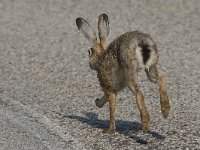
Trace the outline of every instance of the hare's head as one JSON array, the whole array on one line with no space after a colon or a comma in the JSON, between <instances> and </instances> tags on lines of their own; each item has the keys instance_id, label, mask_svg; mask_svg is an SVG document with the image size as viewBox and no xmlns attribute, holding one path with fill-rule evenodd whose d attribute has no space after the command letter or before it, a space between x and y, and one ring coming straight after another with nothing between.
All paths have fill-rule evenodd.
<instances>
[{"instance_id":1,"label":"hare's head","mask_svg":"<svg viewBox=\"0 0 200 150\"><path fill-rule=\"evenodd\" d=\"M108 16L105 14L101 14L98 19L98 27L99 41L97 40L97 36L94 30L88 22L82 18L77 18L76 21L77 26L82 35L91 43L91 47L88 51L89 55L89 62L91 69L95 69L96 64L99 57L106 49L107 45L107 38L109 34L109 23Z\"/></svg>"}]
</instances>

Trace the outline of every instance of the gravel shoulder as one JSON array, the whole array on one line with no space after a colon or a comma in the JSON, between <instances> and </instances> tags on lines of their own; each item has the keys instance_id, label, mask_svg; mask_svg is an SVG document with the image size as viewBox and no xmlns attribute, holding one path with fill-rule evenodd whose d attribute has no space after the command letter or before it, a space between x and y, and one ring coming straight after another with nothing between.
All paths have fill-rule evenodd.
<instances>
[{"instance_id":1,"label":"gravel shoulder","mask_svg":"<svg viewBox=\"0 0 200 150\"><path fill-rule=\"evenodd\" d=\"M0 0L0 145L2 150L33 149L41 150L50 149L54 150L71 149L110 149L167 149L200 149L200 90L200 75L200 28L199 24L200 12L200 2L195 0L176 0L172 1L156 0L148 1L112 0L108 1L86 0L77 1L73 0ZM110 41L126 31L137 30L150 34L156 42L159 50L160 58L158 67L160 74L164 74L167 78L169 94L171 105L171 111L168 119L163 118L160 111L159 95L157 86L148 82L143 72L138 72L138 78L151 117L150 130L146 135L141 131L140 117L135 100L131 92L126 89L118 95L116 115L117 131L114 135L102 134L102 129L108 125L108 105L99 110L95 105L95 99L103 95L95 72L89 69L87 49L91 46L81 37L75 24L75 18L80 17L87 19L97 29L97 16L102 13L107 13L110 19L111 32Z\"/></svg>"}]
</instances>

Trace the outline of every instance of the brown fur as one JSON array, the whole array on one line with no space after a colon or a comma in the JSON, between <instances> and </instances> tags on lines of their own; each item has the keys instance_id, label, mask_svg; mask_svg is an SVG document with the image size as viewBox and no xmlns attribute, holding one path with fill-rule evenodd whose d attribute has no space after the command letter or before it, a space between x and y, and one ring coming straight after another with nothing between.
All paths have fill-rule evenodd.
<instances>
[{"instance_id":1,"label":"brown fur","mask_svg":"<svg viewBox=\"0 0 200 150\"><path fill-rule=\"evenodd\" d=\"M93 51L89 57L90 67L97 71L97 75L99 79L101 87L105 94L101 99L96 99L96 105L99 107L103 107L106 102L109 102L110 118L110 123L108 128L102 131L105 132L112 133L116 130L115 123L115 114L116 96L118 92L127 87L132 91L136 98L137 105L140 112L143 129L144 132L148 131L150 118L144 101L144 97L142 92L141 92L137 83L137 76L136 74L138 69L142 68L146 71L148 78L158 84L159 88L160 96L161 109L164 117L166 118L168 116L170 108L169 101L167 94L167 89L166 82L163 76L159 76L156 65L158 61L158 54L157 50L156 45L150 36L147 34L136 31L126 33L122 35L117 38L106 47L107 43L107 37L109 34L109 24L107 15L103 14L99 16L98 28L99 30L99 36L100 42L97 42L96 34L89 24L85 20L81 18L77 18L77 25L82 34L92 43L92 47Z\"/></svg>"},{"instance_id":2,"label":"brown fur","mask_svg":"<svg viewBox=\"0 0 200 150\"><path fill-rule=\"evenodd\" d=\"M100 43L98 43L95 45L95 49L96 51L99 55L103 53L106 49L107 48L103 48L105 47Z\"/></svg>"}]
</instances>

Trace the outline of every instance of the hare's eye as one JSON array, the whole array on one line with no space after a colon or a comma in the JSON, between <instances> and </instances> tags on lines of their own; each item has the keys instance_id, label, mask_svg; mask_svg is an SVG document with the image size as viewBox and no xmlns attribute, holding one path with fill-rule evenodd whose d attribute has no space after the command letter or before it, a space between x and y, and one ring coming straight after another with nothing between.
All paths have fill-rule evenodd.
<instances>
[{"instance_id":1,"label":"hare's eye","mask_svg":"<svg viewBox=\"0 0 200 150\"><path fill-rule=\"evenodd\" d=\"M92 48L88 50L89 56L91 56L93 52L93 48Z\"/></svg>"}]
</instances>

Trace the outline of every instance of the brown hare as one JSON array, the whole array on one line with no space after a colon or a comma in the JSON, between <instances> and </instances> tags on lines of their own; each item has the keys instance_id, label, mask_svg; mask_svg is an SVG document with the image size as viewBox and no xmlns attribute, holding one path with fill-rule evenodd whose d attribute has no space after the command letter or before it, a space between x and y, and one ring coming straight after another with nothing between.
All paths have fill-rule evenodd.
<instances>
[{"instance_id":1,"label":"brown hare","mask_svg":"<svg viewBox=\"0 0 200 150\"><path fill-rule=\"evenodd\" d=\"M136 74L139 69L143 69L146 73L149 80L154 83L158 84L159 87L161 108L164 118L168 117L170 109L169 99L168 99L166 82L164 77L158 75L157 66L158 58L158 54L156 44L148 34L143 33L136 31L126 33L118 37L108 45L107 40L110 31L109 26L109 20L107 14L101 14L98 19L98 27L99 43L95 32L91 26L87 21L82 18L77 18L76 21L77 26L83 36L91 43L92 47L88 50L89 54L89 62L90 68L96 70L102 89L105 94L101 99L96 99L96 105L99 107L103 107L106 102L109 102L110 120L109 127L103 130L104 133L112 133L116 130L115 123L115 112L116 96L118 92L127 87L132 91L136 98L137 105L140 112L141 120L142 127L144 132L148 132L148 125L150 120L147 108L146 108L143 94L138 85L137 82Z\"/></svg>"}]
</instances>

